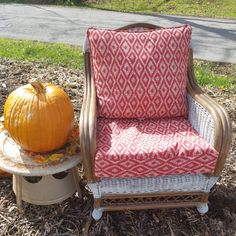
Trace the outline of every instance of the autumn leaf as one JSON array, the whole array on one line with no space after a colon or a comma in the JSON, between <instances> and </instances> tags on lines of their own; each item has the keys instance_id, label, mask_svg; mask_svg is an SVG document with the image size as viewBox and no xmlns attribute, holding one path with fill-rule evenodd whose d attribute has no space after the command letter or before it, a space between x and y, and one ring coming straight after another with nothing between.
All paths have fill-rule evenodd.
<instances>
[{"instance_id":1,"label":"autumn leaf","mask_svg":"<svg viewBox=\"0 0 236 236\"><path fill-rule=\"evenodd\" d=\"M59 154L57 153L50 155L48 159L51 161L57 161L65 155L60 153Z\"/></svg>"},{"instance_id":2,"label":"autumn leaf","mask_svg":"<svg viewBox=\"0 0 236 236\"><path fill-rule=\"evenodd\" d=\"M36 162L41 163L47 163L48 161L48 159L41 155L36 155L34 159Z\"/></svg>"},{"instance_id":3,"label":"autumn leaf","mask_svg":"<svg viewBox=\"0 0 236 236\"><path fill-rule=\"evenodd\" d=\"M77 148L78 146L76 144L72 144L66 148L66 153L71 156L76 154L77 152Z\"/></svg>"}]
</instances>

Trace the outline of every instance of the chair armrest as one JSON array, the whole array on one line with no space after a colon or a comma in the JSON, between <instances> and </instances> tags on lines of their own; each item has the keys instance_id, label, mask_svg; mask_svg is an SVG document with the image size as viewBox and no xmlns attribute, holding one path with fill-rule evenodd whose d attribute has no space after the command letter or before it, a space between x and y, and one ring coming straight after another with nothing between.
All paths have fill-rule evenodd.
<instances>
[{"instance_id":1,"label":"chair armrest","mask_svg":"<svg viewBox=\"0 0 236 236\"><path fill-rule=\"evenodd\" d=\"M80 137L81 155L84 171L86 179L90 182L93 182L97 179L94 175L94 160L96 149L96 94L94 82L92 78L90 65L89 58L90 56L88 51L84 53L85 69L85 79L84 94L80 117Z\"/></svg>"},{"instance_id":2,"label":"chair armrest","mask_svg":"<svg viewBox=\"0 0 236 236\"><path fill-rule=\"evenodd\" d=\"M189 80L187 86L187 98L189 106L189 116L188 118L193 127L195 128L204 139L214 146L214 147L219 153L215 169L213 175L219 176L224 166L229 149L231 144L232 136L232 128L230 119L228 114L226 110L221 106L217 102L207 95L204 92L197 84L195 78L193 67L192 50L191 50L188 70L188 74Z\"/></svg>"}]
</instances>

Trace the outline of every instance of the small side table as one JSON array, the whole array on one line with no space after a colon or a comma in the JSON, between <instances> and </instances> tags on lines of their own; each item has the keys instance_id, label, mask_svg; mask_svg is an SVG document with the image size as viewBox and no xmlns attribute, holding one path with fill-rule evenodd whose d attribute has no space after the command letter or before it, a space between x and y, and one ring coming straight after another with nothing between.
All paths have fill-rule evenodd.
<instances>
[{"instance_id":1,"label":"small side table","mask_svg":"<svg viewBox=\"0 0 236 236\"><path fill-rule=\"evenodd\" d=\"M66 199L71 196L77 191L79 196L81 195L79 183L79 177L76 166L80 161L80 155L72 155L74 156L65 155L58 160L45 163L36 162L33 158L25 153L9 136L7 131L2 131L0 134L0 169L13 174L13 190L16 196L16 200L18 207L22 208L22 200L33 204L42 205L46 205L58 203Z\"/></svg>"}]
</instances>

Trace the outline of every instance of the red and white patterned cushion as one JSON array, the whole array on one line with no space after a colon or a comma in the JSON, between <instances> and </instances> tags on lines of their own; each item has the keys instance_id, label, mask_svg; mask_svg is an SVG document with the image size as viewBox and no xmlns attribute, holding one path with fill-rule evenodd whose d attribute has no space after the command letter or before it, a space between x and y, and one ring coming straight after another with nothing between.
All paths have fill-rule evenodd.
<instances>
[{"instance_id":1,"label":"red and white patterned cushion","mask_svg":"<svg viewBox=\"0 0 236 236\"><path fill-rule=\"evenodd\" d=\"M97 123L97 149L95 159L95 175L98 177L118 177L122 178L131 177L146 177L166 175L197 173L212 173L214 169L218 155L218 152L199 135L196 130L192 128L189 122L183 118L161 119L146 119L142 120L136 119L120 119L98 118Z\"/></svg>"},{"instance_id":2,"label":"red and white patterned cushion","mask_svg":"<svg viewBox=\"0 0 236 236\"><path fill-rule=\"evenodd\" d=\"M191 35L191 27L187 25L180 27L150 30L143 32L133 32L96 29L92 28L87 31L91 54L92 70L95 81L98 100L98 113L101 117L114 118L156 118L186 116L187 112L186 91L188 55Z\"/></svg>"}]
</instances>

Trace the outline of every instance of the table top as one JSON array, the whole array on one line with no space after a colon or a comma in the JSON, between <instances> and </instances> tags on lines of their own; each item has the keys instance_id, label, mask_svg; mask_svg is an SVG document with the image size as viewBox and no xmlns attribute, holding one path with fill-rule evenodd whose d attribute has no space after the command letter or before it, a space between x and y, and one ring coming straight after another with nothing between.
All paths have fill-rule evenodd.
<instances>
[{"instance_id":1,"label":"table top","mask_svg":"<svg viewBox=\"0 0 236 236\"><path fill-rule=\"evenodd\" d=\"M61 172L69 169L77 165L80 161L80 154L71 155L64 153L60 151L56 153L50 153L47 158L44 157L48 154L38 155L33 155L21 149L21 147L15 143L9 135L7 131L4 130L0 132L0 169L13 174L25 176L41 176L53 174Z\"/></svg>"}]
</instances>

